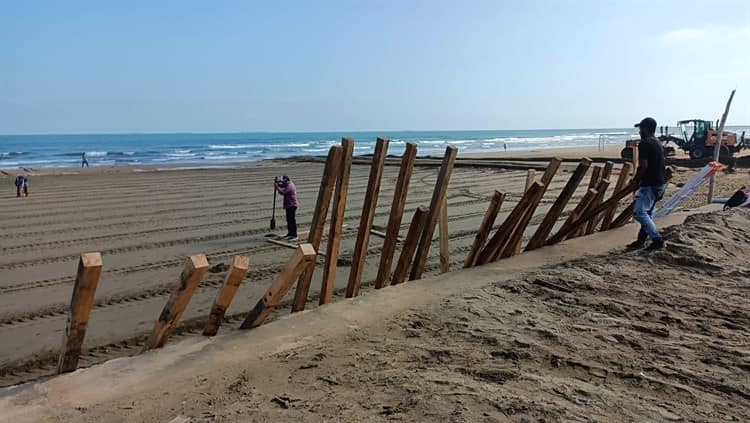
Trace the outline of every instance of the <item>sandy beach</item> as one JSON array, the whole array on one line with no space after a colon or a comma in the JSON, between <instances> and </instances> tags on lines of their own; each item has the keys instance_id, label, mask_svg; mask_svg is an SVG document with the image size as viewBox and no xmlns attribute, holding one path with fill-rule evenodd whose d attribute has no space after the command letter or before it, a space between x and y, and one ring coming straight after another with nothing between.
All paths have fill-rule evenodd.
<instances>
[{"instance_id":1,"label":"sandy beach","mask_svg":"<svg viewBox=\"0 0 750 423\"><path fill-rule=\"evenodd\" d=\"M250 271L227 313L228 319L221 331L235 331L247 311L257 302L292 251L267 242L267 234L284 234L282 208L277 207L277 220L281 225L274 233L268 229L272 206L272 183L274 175L287 174L297 182L301 206L297 216L301 231L308 229L323 166L318 160L258 162L199 169L152 167L135 168L49 169L31 173L30 197L15 198L10 171L0 176L9 189L0 199L0 295L0 335L5 341L0 349L0 384L5 386L46 377L54 373L79 253L97 251L103 254L104 268L90 320L80 367L86 367L115 358L138 354L179 275L186 256L205 252L212 268L199 287L170 343L199 336L215 294L223 279L225 268L236 254L250 257ZM460 269L494 189L508 193L497 223L502 221L522 195L527 172L516 168L457 166L451 179L448 197L451 270ZM336 286L336 300L342 300L369 170L364 158L353 165ZM528 239L568 178L576 160L593 153L589 148L534 152L566 158L525 234ZM410 186L402 234L415 207L429 204L437 171L433 164L416 167ZM386 226L398 167L386 166L374 225ZM363 280L365 292L372 290L382 239L374 236L370 242ZM745 170L720 176L718 196L728 196L749 178ZM439 265L436 233L425 277L438 275ZM679 168L669 192L689 179L695 169ZM561 219L565 218L585 192L585 179ZM700 206L706 187L685 206ZM310 300L316 299L321 271L317 271ZM279 307L271 319L290 313L288 307ZM479 157L460 154L460 160L471 161ZM308 309L315 309L318 301L308 301ZM617 164L612 180L620 172Z\"/></svg>"},{"instance_id":2,"label":"sandy beach","mask_svg":"<svg viewBox=\"0 0 750 423\"><path fill-rule=\"evenodd\" d=\"M137 352L151 328L180 272L186 256L205 252L216 273L209 273L191 301L176 336L194 336L204 320L224 274L221 264L230 264L235 255L250 256L250 272L228 312L227 330L235 328L245 312L257 301L292 251L267 242L272 205L272 182L275 175L289 174L297 183L301 205L298 215L300 230L305 231L310 223L322 169L321 163L268 161L221 169L157 171L153 168L49 169L30 173L30 197L17 199L12 184L12 174L3 176L7 190L0 200L1 247L0 272L0 335L6 339L0 352L0 383L8 385L53 373L63 330L79 253L99 251L103 254L104 268L90 320L82 366ZM500 216L505 216L523 193L526 171L457 167L451 180L448 201L451 259L453 269L460 267L495 188L509 194ZM368 165L353 165L336 288L344 288L369 170ZM429 204L437 171L434 167L418 167L412 177L402 230L403 235L415 207ZM398 167L387 165L374 225L386 226ZM367 286L375 278L382 239L372 236L363 281ZM557 174L540 210L548 207L567 178L567 164ZM426 275L438 274L437 248L432 248ZM280 204L277 208L278 234L285 235ZM311 295L315 298L320 272L316 272Z\"/></svg>"}]
</instances>

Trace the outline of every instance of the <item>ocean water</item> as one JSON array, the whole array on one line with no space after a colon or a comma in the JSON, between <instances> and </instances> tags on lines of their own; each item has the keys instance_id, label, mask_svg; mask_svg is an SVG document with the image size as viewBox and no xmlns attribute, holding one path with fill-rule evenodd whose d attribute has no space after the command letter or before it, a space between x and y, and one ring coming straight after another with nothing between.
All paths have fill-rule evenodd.
<instances>
[{"instance_id":1,"label":"ocean water","mask_svg":"<svg viewBox=\"0 0 750 423\"><path fill-rule=\"evenodd\" d=\"M150 164L183 164L213 166L230 163L305 155L325 156L330 146L339 143L342 135L355 138L355 155L372 153L376 136L388 136L391 140L388 154L401 155L406 142L417 142L419 155L441 155L447 145L454 145L462 152L480 153L502 151L506 145L508 151L517 151L572 147L597 146L600 141L606 144L621 144L627 139L637 135L633 128L619 129L527 130L455 131L420 131L275 133L159 134L93 134L71 135L0 135L0 169L81 166L81 152L86 152L91 166L128 166Z\"/></svg>"}]
</instances>

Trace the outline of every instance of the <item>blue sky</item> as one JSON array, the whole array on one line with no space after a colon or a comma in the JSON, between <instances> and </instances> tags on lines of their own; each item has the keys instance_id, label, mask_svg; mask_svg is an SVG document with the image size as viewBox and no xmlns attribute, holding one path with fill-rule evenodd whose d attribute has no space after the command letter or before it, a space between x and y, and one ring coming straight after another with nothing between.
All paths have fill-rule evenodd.
<instances>
[{"instance_id":1,"label":"blue sky","mask_svg":"<svg viewBox=\"0 0 750 423\"><path fill-rule=\"evenodd\" d=\"M0 1L0 133L201 132L438 129L510 129L624 127L648 114L670 125L680 118L719 118L731 88L738 89L728 123L750 125L750 1L420 1L127 1Z\"/></svg>"}]
</instances>

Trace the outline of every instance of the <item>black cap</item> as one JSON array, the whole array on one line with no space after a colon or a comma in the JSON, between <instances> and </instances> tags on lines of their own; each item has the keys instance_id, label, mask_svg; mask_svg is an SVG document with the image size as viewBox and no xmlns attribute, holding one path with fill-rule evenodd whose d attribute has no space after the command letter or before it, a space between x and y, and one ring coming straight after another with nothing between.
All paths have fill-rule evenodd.
<instances>
[{"instance_id":1,"label":"black cap","mask_svg":"<svg viewBox=\"0 0 750 423\"><path fill-rule=\"evenodd\" d=\"M645 117L647 118L642 119L640 123L636 123L633 127L642 127L651 132L655 132L656 130L657 124L656 120L650 117Z\"/></svg>"}]
</instances>

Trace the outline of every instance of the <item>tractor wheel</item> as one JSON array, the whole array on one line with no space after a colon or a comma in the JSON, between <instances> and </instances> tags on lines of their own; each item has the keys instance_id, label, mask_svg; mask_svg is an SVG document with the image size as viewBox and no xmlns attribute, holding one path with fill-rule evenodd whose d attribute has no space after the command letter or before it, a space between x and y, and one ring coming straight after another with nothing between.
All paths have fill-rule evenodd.
<instances>
[{"instance_id":1,"label":"tractor wheel","mask_svg":"<svg viewBox=\"0 0 750 423\"><path fill-rule=\"evenodd\" d=\"M626 147L621 150L621 158L626 161L632 161L633 157L633 149L630 147Z\"/></svg>"},{"instance_id":2,"label":"tractor wheel","mask_svg":"<svg viewBox=\"0 0 750 423\"><path fill-rule=\"evenodd\" d=\"M700 160L706 157L704 147L700 146L690 150L689 154L691 159L696 160Z\"/></svg>"}]
</instances>

